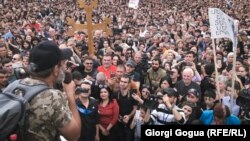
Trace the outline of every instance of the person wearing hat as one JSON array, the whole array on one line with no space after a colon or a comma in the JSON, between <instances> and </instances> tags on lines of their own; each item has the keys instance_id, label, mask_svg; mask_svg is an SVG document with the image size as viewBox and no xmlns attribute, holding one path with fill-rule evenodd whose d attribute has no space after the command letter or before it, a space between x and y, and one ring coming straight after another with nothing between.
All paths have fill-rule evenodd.
<instances>
[{"instance_id":1,"label":"person wearing hat","mask_svg":"<svg viewBox=\"0 0 250 141\"><path fill-rule=\"evenodd\" d=\"M178 124L185 124L186 121L185 116L185 115L182 109L179 108L176 104L177 101L179 96L175 89L172 88L162 89L163 97L163 103L159 104L157 108L152 111L150 120L151 120L153 125L161 125Z\"/></svg>"},{"instance_id":2,"label":"person wearing hat","mask_svg":"<svg viewBox=\"0 0 250 141\"><path fill-rule=\"evenodd\" d=\"M26 78L19 82L28 85L37 85L39 84L48 85L49 89L44 90L35 96L30 102L28 114L25 123L30 123L26 125L25 132L25 140L39 141L48 140L58 140L58 135L60 134L64 136L67 140L76 140L79 138L81 129L81 123L79 114L76 107L75 99L74 95L75 91L75 86L73 81L69 82L68 84L64 83L64 88L67 100L63 92L54 88L53 89L54 83L58 82L62 83L64 79L65 73L66 64L65 60L70 58L72 55L72 51L69 49L60 49L56 44L51 41L41 41L36 47L32 49L29 58L29 66L30 78Z\"/></svg>"},{"instance_id":3,"label":"person wearing hat","mask_svg":"<svg viewBox=\"0 0 250 141\"><path fill-rule=\"evenodd\" d=\"M181 104L185 102L186 101L194 103L195 107L193 107L193 112L194 114L193 119L199 119L202 113L202 110L200 105L201 105L200 101L201 95L199 91L193 88L192 88L190 89L189 89L187 93L181 100L182 100Z\"/></svg>"},{"instance_id":4,"label":"person wearing hat","mask_svg":"<svg viewBox=\"0 0 250 141\"><path fill-rule=\"evenodd\" d=\"M130 76L131 79L135 85L138 90L139 90L140 84L140 77L139 73L135 71L136 64L134 60L130 59L126 62L125 69L125 75L126 73L129 77Z\"/></svg>"}]
</instances>

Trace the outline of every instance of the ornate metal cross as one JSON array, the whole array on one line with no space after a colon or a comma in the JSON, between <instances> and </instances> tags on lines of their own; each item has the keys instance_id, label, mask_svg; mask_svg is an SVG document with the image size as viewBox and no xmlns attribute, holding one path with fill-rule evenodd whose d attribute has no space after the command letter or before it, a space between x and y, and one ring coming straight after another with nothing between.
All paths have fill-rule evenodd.
<instances>
[{"instance_id":1,"label":"ornate metal cross","mask_svg":"<svg viewBox=\"0 0 250 141\"><path fill-rule=\"evenodd\" d=\"M97 30L101 30L105 31L108 35L112 35L112 31L109 27L108 29L108 24L112 23L110 18L104 18L103 22L98 24L93 24L92 21L92 17L93 9L97 7L98 0L95 0L90 3L90 5L87 5L85 2L85 0L78 0L77 2L79 3L79 7L84 9L86 12L86 16L87 24L79 24L75 23L74 19L70 18L67 18L68 24L69 25L73 27L68 31L68 35L74 35L74 32L77 31L85 29L87 29L88 39L88 45L89 53L91 56L94 55L93 37L93 31Z\"/></svg>"}]
</instances>

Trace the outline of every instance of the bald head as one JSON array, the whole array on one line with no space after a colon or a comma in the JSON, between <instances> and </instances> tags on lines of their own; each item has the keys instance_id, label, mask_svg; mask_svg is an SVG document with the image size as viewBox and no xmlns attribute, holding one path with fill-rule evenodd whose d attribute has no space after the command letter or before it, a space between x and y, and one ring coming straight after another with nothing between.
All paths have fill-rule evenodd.
<instances>
[{"instance_id":1,"label":"bald head","mask_svg":"<svg viewBox=\"0 0 250 141\"><path fill-rule=\"evenodd\" d=\"M98 74L97 72L96 79L97 80L106 80L106 76L105 73L101 72L99 72Z\"/></svg>"},{"instance_id":2,"label":"bald head","mask_svg":"<svg viewBox=\"0 0 250 141\"><path fill-rule=\"evenodd\" d=\"M192 81L192 79L194 75L194 73L192 69L190 68L185 68L183 71L182 75L182 79L185 85L189 85Z\"/></svg>"},{"instance_id":3,"label":"bald head","mask_svg":"<svg viewBox=\"0 0 250 141\"><path fill-rule=\"evenodd\" d=\"M190 68L186 68L183 70L183 74L188 74L192 76L193 78L194 74L194 73L192 69Z\"/></svg>"},{"instance_id":4,"label":"bald head","mask_svg":"<svg viewBox=\"0 0 250 141\"><path fill-rule=\"evenodd\" d=\"M138 64L141 62L142 56L141 51L140 53L139 51L135 53L134 57L134 61Z\"/></svg>"}]
</instances>

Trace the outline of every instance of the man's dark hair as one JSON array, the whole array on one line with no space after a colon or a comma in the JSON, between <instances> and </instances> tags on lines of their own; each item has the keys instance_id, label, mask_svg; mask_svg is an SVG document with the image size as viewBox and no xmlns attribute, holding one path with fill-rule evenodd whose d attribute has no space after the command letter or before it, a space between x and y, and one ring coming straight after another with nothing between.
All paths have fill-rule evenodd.
<instances>
[{"instance_id":1,"label":"man's dark hair","mask_svg":"<svg viewBox=\"0 0 250 141\"><path fill-rule=\"evenodd\" d=\"M159 65L161 65L161 61L159 57L155 57L151 60L154 61L158 61L159 63Z\"/></svg>"},{"instance_id":2,"label":"man's dark hair","mask_svg":"<svg viewBox=\"0 0 250 141\"><path fill-rule=\"evenodd\" d=\"M72 74L72 79L80 80L84 78L83 77L82 74L78 71L74 71Z\"/></svg>"},{"instance_id":3,"label":"man's dark hair","mask_svg":"<svg viewBox=\"0 0 250 141\"><path fill-rule=\"evenodd\" d=\"M84 62L87 60L95 61L89 56L88 56L84 58L83 61Z\"/></svg>"},{"instance_id":4,"label":"man's dark hair","mask_svg":"<svg viewBox=\"0 0 250 141\"><path fill-rule=\"evenodd\" d=\"M0 69L0 74L7 74L7 70L5 69Z\"/></svg>"},{"instance_id":5,"label":"man's dark hair","mask_svg":"<svg viewBox=\"0 0 250 141\"><path fill-rule=\"evenodd\" d=\"M209 76L211 76L215 70L214 64L208 63L210 64L205 65L204 69L206 74Z\"/></svg>"},{"instance_id":6,"label":"man's dark hair","mask_svg":"<svg viewBox=\"0 0 250 141\"><path fill-rule=\"evenodd\" d=\"M124 78L129 79L129 84L131 81L131 79L129 75L125 74L121 77Z\"/></svg>"},{"instance_id":7,"label":"man's dark hair","mask_svg":"<svg viewBox=\"0 0 250 141\"><path fill-rule=\"evenodd\" d=\"M212 89L207 89L209 90L205 90L204 95L204 97L208 97L211 98L216 99L216 92Z\"/></svg>"},{"instance_id":8,"label":"man's dark hair","mask_svg":"<svg viewBox=\"0 0 250 141\"><path fill-rule=\"evenodd\" d=\"M12 59L8 57L4 57L6 58L3 58L1 62L3 66L6 64L7 64L13 61L12 60Z\"/></svg>"},{"instance_id":9,"label":"man's dark hair","mask_svg":"<svg viewBox=\"0 0 250 141\"><path fill-rule=\"evenodd\" d=\"M115 50L114 48L115 52L123 52L123 48L120 46L115 46Z\"/></svg>"},{"instance_id":10,"label":"man's dark hair","mask_svg":"<svg viewBox=\"0 0 250 141\"><path fill-rule=\"evenodd\" d=\"M195 53L192 51L187 51L185 55L192 54L193 56L194 57L195 57Z\"/></svg>"}]
</instances>

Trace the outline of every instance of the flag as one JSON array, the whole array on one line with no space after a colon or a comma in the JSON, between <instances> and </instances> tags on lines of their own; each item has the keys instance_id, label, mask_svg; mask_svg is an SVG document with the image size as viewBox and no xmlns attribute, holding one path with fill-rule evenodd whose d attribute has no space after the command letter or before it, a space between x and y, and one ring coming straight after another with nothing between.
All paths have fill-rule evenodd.
<instances>
[{"instance_id":1,"label":"flag","mask_svg":"<svg viewBox=\"0 0 250 141\"><path fill-rule=\"evenodd\" d=\"M139 0L129 0L128 8L129 6L129 8L138 9L139 4Z\"/></svg>"},{"instance_id":2,"label":"flag","mask_svg":"<svg viewBox=\"0 0 250 141\"><path fill-rule=\"evenodd\" d=\"M211 32L211 37L212 39L217 38L227 38L231 39L234 44L237 36L237 22L222 11L220 9L216 8L209 8L209 20Z\"/></svg>"}]
</instances>

